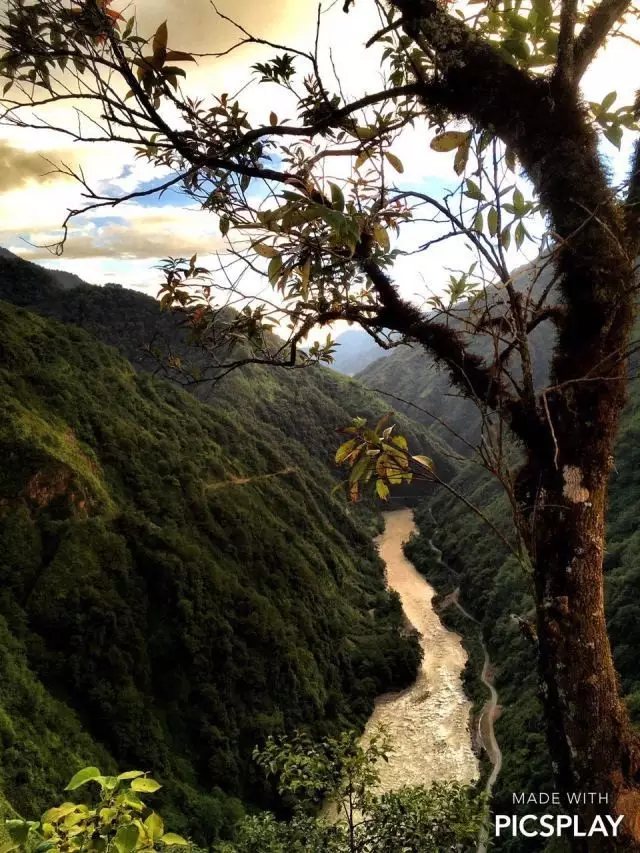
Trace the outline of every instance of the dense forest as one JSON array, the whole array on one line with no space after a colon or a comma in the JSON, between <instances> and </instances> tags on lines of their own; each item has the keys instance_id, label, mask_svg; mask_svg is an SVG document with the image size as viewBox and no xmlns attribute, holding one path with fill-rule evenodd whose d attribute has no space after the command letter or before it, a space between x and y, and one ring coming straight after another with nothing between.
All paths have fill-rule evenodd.
<instances>
[{"instance_id":1,"label":"dense forest","mask_svg":"<svg viewBox=\"0 0 640 853\"><path fill-rule=\"evenodd\" d=\"M176 343L181 335L152 299L120 288L62 287L46 271L6 255L1 260L0 296L63 319L66 323L0 301L1 470L0 477L0 662L0 785L8 804L22 814L36 814L53 801L73 770L90 762L109 770L142 765L166 783L164 811L174 827L203 843L225 836L245 805L274 803L273 795L251 763L252 748L268 735L305 727L315 735L363 725L378 694L410 683L420 656L416 638L404 628L398 598L384 589L382 566L370 541L376 517L364 507L357 514L331 493L339 475L329 464L339 440L333 431L357 413L374 418L385 411L385 403L353 382L328 370L276 372L256 368L218 386L194 386L210 404L149 373L140 346L156 325ZM446 471L448 463L428 430L404 420L402 427L415 448L428 447ZM137 360L138 367L76 325L80 323Z\"/></svg>"},{"instance_id":2,"label":"dense forest","mask_svg":"<svg viewBox=\"0 0 640 853\"><path fill-rule=\"evenodd\" d=\"M459 586L461 604L481 622L481 630L496 672L496 683L502 711L496 725L496 736L503 752L503 766L494 789L493 812L513 814L512 792L550 791L554 788L540 701L534 636L535 616L530 579L493 531L453 495L441 490L427 496L415 513L420 534L405 547L409 557L434 585L441 598ZM640 724L640 665L636 651L640 643L640 607L637 592L640 575L640 538L637 521L640 505L640 386L637 381L637 357L631 357L629 397L617 443L615 467L611 475L605 564L607 620L622 688L633 721ZM424 424L435 424L434 417L442 418L458 435L471 438L480 432L479 415L465 399L441 394L447 378L422 351L403 349L373 363L358 376L370 386L395 393L416 405L404 407ZM502 486L474 458L460 464L451 484L482 512L508 540L514 535L511 514ZM478 676L482 661L474 625L445 611L444 622L465 635L469 658L466 675L467 692L481 704L487 696ZM510 851L541 850L543 839L504 839L499 848ZM539 338L537 349L539 382L548 358L548 339ZM460 452L469 454L469 447L448 432ZM442 436L449 430L436 424ZM525 813L536 809L519 807Z\"/></svg>"}]
</instances>

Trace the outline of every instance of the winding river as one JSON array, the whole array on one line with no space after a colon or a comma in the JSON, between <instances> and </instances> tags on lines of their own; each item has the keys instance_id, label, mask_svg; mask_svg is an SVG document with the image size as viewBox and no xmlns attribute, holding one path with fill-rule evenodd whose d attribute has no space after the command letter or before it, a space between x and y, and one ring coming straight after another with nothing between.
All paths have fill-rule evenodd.
<instances>
[{"instance_id":1,"label":"winding river","mask_svg":"<svg viewBox=\"0 0 640 853\"><path fill-rule=\"evenodd\" d=\"M411 509L384 513L385 530L376 540L380 555L385 562L388 585L399 593L406 617L420 633L424 656L416 682L404 692L379 697L365 731L365 740L380 724L384 725L392 739L393 749L388 763L380 762L381 790L391 790L406 785L428 785L435 780L457 780L466 784L479 777L478 762L472 750L468 723L471 706L463 691L461 676L466 660L466 655L458 635L445 629L432 606L434 591L403 553L402 546L416 528Z\"/></svg>"}]
</instances>

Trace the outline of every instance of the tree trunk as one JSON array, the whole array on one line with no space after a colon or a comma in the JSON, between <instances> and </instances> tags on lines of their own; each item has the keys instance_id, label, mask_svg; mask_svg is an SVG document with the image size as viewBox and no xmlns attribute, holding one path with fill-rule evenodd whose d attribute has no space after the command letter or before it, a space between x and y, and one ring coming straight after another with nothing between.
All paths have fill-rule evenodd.
<instances>
[{"instance_id":1,"label":"tree trunk","mask_svg":"<svg viewBox=\"0 0 640 853\"><path fill-rule=\"evenodd\" d=\"M559 792L596 792L603 795L603 802L587 802L576 809L589 827L595 815L624 815L624 836L619 845L610 838L573 839L574 851L640 850L640 793L637 776L640 765L640 748L621 698L605 622L603 561L608 478L613 462L612 449L623 401L626 370L616 369L607 381L576 383L549 403L549 420L552 448L542 459L531 459L519 481L519 501L527 507L529 544L534 570L540 673L548 741Z\"/></svg>"}]
</instances>

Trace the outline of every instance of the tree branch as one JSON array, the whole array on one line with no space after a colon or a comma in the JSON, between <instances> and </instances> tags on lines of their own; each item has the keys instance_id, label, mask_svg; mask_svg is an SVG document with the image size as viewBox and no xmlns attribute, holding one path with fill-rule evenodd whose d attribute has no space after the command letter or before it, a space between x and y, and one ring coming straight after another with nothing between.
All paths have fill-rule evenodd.
<instances>
[{"instance_id":1,"label":"tree branch","mask_svg":"<svg viewBox=\"0 0 640 853\"><path fill-rule=\"evenodd\" d=\"M583 28L576 41L574 51L574 79L577 83L583 75L615 24L632 5L631 0L604 0L592 9Z\"/></svg>"},{"instance_id":2,"label":"tree branch","mask_svg":"<svg viewBox=\"0 0 640 853\"><path fill-rule=\"evenodd\" d=\"M450 374L452 382L465 396L493 410L505 413L513 430L522 441L529 442L537 435L540 427L539 421L521 400L510 395L496 372L486 365L483 359L469 350L460 332L447 325L433 321L414 306L400 297L395 286L374 260L365 257L360 259L361 268L370 279L382 305L376 321L382 327L389 328L419 343L432 354L436 361L445 365Z\"/></svg>"},{"instance_id":3,"label":"tree branch","mask_svg":"<svg viewBox=\"0 0 640 853\"><path fill-rule=\"evenodd\" d=\"M555 79L562 84L569 86L576 83L574 75L575 41L575 31L577 11L577 0L563 0L561 7L560 26L558 39L557 60L554 75Z\"/></svg>"}]
</instances>

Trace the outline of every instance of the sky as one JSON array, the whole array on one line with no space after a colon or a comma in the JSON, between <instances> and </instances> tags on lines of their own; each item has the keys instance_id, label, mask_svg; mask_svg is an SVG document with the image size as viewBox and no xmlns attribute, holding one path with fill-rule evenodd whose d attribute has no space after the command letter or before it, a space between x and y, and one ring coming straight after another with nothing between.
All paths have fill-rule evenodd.
<instances>
[{"instance_id":1,"label":"sky","mask_svg":"<svg viewBox=\"0 0 640 853\"><path fill-rule=\"evenodd\" d=\"M67 210L81 207L80 187L73 179L55 174L49 162L81 166L90 183L106 194L116 195L150 187L164 174L134 155L132 149L120 144L70 144L69 138L49 131L24 131L0 126L0 246L50 267L66 269L95 284L115 282L156 295L161 277L155 266L161 257L199 255L206 266L224 246L216 218L177 192L168 193L160 200L151 198L102 209L74 221L62 258L55 258L41 245L57 241ZM367 37L379 27L372 2L357 0L349 15L342 14L342 2L327 0L322 20L320 48L327 54L329 47L338 72L352 96L377 89L380 78L379 53L363 49ZM140 0L134 5L140 33L151 34L162 21L168 20L169 48L199 53L225 50L236 38L230 25L216 17L210 0ZM220 0L218 8L261 37L307 49L314 43L316 4L297 0ZM631 102L639 80L624 70L637 67L638 47L619 38L599 55L583 80L584 97L599 102L611 89L619 92L616 106ZM250 63L272 57L274 50L251 46L220 60L201 59L196 67L189 63L185 92L203 96L238 90L250 80ZM433 152L423 128L403 134L394 149L405 165L402 184L437 194L452 180L452 155ZM441 243L424 256L412 256L397 264L396 277L404 294L418 300L442 289L449 268L460 268L459 251ZM275 87L255 86L242 93L241 102L256 122L267 124L270 110L286 110ZM627 133L620 153L606 141L601 151L619 178L625 174L632 140ZM131 15L134 6L114 0L113 8ZM406 240L420 242L420 225L413 225ZM526 258L512 256L514 267L522 264Z\"/></svg>"}]
</instances>

